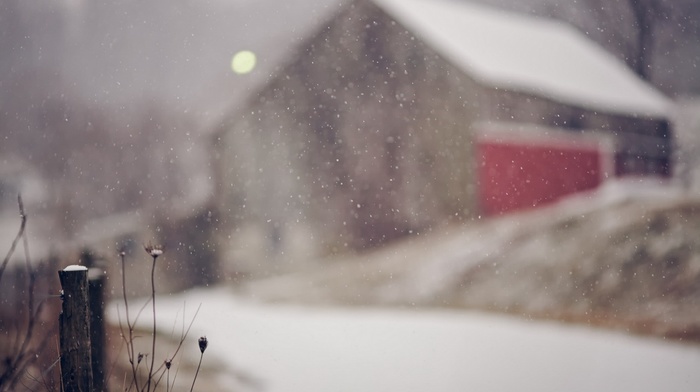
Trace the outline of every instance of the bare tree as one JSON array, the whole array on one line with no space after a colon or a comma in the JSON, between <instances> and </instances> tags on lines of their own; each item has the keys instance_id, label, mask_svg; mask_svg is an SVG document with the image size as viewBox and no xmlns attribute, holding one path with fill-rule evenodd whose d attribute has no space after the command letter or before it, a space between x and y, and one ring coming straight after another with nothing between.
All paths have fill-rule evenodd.
<instances>
[{"instance_id":1,"label":"bare tree","mask_svg":"<svg viewBox=\"0 0 700 392\"><path fill-rule=\"evenodd\" d=\"M661 0L627 0L627 5L631 11L634 18L633 23L636 30L635 55L629 62L636 73L641 77L647 80L651 79L650 71L652 67L653 55L652 51L656 44L659 25L665 21L670 19L674 10Z\"/></svg>"}]
</instances>

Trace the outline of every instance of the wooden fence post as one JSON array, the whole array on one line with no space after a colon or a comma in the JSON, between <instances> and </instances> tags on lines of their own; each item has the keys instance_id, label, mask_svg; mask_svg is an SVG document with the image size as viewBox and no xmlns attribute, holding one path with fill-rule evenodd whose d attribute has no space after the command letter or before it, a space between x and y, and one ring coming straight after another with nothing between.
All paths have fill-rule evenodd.
<instances>
[{"instance_id":1,"label":"wooden fence post","mask_svg":"<svg viewBox=\"0 0 700 392\"><path fill-rule=\"evenodd\" d=\"M104 310L105 306L104 299L104 289L105 275L103 269L96 267L88 269L88 294L90 318L90 333L91 355L93 379L93 390L97 392L102 392L106 390L105 379L105 333Z\"/></svg>"},{"instance_id":2,"label":"wooden fence post","mask_svg":"<svg viewBox=\"0 0 700 392\"><path fill-rule=\"evenodd\" d=\"M87 268L83 266L72 265L58 272L62 290L62 311L59 317L61 375L64 392L91 392L93 388L89 319L88 296Z\"/></svg>"}]
</instances>

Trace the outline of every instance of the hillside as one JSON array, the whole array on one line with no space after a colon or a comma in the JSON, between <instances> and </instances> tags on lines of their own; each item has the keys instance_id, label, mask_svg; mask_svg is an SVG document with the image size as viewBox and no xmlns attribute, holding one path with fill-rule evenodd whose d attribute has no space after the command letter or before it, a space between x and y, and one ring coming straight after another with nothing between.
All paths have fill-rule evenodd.
<instances>
[{"instance_id":1,"label":"hillside","mask_svg":"<svg viewBox=\"0 0 700 392\"><path fill-rule=\"evenodd\" d=\"M700 237L700 199L660 185L632 182L608 184L597 192L568 199L550 207L515 215L486 219L445 232L428 234L370 253L335 261L326 268L253 282L243 286L248 295L268 300L363 305L427 306L467 308L520 314L529 318L546 318L605 326L646 334L693 340L700 340L700 253L697 248Z\"/></svg>"}]
</instances>

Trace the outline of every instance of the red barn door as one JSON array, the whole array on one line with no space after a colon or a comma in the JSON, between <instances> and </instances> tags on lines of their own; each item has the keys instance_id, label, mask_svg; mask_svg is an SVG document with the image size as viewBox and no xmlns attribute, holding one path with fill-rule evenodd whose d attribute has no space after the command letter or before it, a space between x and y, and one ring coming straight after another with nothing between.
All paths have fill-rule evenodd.
<instances>
[{"instance_id":1,"label":"red barn door","mask_svg":"<svg viewBox=\"0 0 700 392\"><path fill-rule=\"evenodd\" d=\"M509 137L501 132L495 137L492 133L483 135L477 139L477 147L479 195L481 211L486 215L500 214L505 212L529 208L548 203L570 194L595 188L600 184L608 171L610 156L603 144L587 138L563 136L562 131L555 131L556 137L543 136L542 132L535 133L535 137L524 137L525 131L517 133L518 137Z\"/></svg>"}]
</instances>

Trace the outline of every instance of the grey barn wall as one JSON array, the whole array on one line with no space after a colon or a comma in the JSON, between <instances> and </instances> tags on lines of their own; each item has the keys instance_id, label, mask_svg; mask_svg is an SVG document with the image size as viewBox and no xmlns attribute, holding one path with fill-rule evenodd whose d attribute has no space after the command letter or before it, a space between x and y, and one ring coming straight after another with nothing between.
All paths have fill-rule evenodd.
<instances>
[{"instance_id":1,"label":"grey barn wall","mask_svg":"<svg viewBox=\"0 0 700 392\"><path fill-rule=\"evenodd\" d=\"M297 58L281 71L240 116L234 116L226 126L222 163L227 203L239 210L230 212L241 219L306 220L318 227L331 247L364 248L455 220L467 219L476 213L470 128L479 110L478 88L470 78L436 54L370 2L353 3L304 45Z\"/></svg>"}]
</instances>

